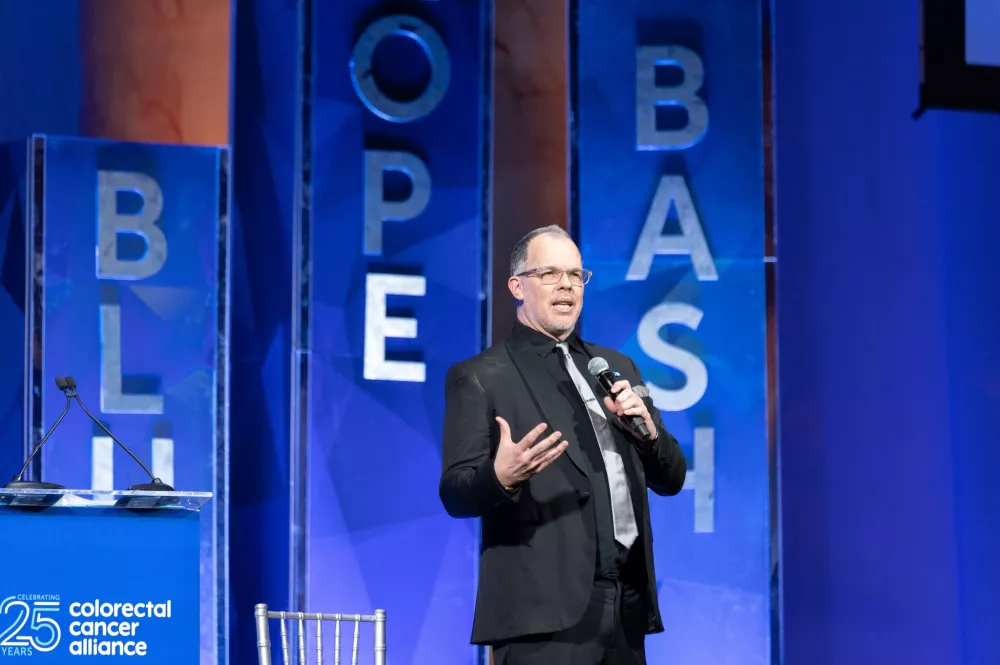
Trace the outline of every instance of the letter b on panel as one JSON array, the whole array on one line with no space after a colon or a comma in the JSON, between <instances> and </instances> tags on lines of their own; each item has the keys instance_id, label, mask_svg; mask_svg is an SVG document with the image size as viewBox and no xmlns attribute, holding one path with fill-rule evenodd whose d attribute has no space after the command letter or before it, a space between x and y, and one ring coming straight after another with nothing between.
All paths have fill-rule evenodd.
<instances>
[{"instance_id":1,"label":"letter b on panel","mask_svg":"<svg viewBox=\"0 0 1000 665\"><path fill-rule=\"evenodd\" d=\"M167 243L163 232L156 224L160 217L163 207L163 196L159 184L151 177L142 173L123 171L98 171L98 231L99 235L97 265L98 278L127 279L144 279L156 274L163 267L167 257ZM119 255L119 234L131 234L141 236L146 244L146 252L139 260L122 260ZM141 198L142 206L138 214L121 214L118 205L119 193L130 193Z\"/></svg>"},{"instance_id":2,"label":"letter b on panel","mask_svg":"<svg viewBox=\"0 0 1000 665\"><path fill-rule=\"evenodd\" d=\"M639 46L636 50L636 117L637 147L641 150L684 150L697 144L708 131L708 107L698 94L704 82L704 70L702 61L698 54L686 48L678 46ZM658 129L657 108L666 106L682 106L687 112L687 122L681 127L674 129ZM658 67L675 67L681 69L682 81L676 85L658 86L656 80Z\"/></svg>"}]
</instances>

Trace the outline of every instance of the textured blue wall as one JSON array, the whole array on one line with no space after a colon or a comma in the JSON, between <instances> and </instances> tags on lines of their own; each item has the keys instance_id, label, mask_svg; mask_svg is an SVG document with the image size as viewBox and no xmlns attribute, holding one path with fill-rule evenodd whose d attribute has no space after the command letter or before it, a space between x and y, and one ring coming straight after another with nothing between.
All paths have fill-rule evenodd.
<instances>
[{"instance_id":1,"label":"textured blue wall","mask_svg":"<svg viewBox=\"0 0 1000 665\"><path fill-rule=\"evenodd\" d=\"M231 663L256 663L253 611L255 603L263 602L278 609L290 607L289 568L290 518L289 489L291 332L292 296L292 241L297 202L295 191L298 169L295 161L298 65L298 12L295 0L255 0L239 3L235 21L235 71L233 77L233 189L234 213L232 265L231 398Z\"/></svg>"},{"instance_id":2,"label":"textured blue wall","mask_svg":"<svg viewBox=\"0 0 1000 665\"><path fill-rule=\"evenodd\" d=\"M942 192L945 262L943 278L948 297L942 317L947 321L948 385L949 390L951 467L954 489L959 615L963 663L970 665L996 663L1000 656L1000 605L996 602L1000 595L1000 490L997 481L1000 459L997 435L1000 430L1000 343L1000 267L996 261L1000 243L1000 200L997 189L1000 179L1000 116L957 117L943 126L939 137L947 148L941 158L946 189Z\"/></svg>"},{"instance_id":3,"label":"textured blue wall","mask_svg":"<svg viewBox=\"0 0 1000 665\"><path fill-rule=\"evenodd\" d=\"M918 3L896 0L815 3L775 0L779 348L785 662L791 665L993 662L1000 651L996 598L1000 593L1000 574L993 565L1000 553L995 475L1000 458L995 440L1000 421L1000 295L996 291L1000 209L1000 116L931 112L918 121L910 119L918 94Z\"/></svg>"}]
</instances>

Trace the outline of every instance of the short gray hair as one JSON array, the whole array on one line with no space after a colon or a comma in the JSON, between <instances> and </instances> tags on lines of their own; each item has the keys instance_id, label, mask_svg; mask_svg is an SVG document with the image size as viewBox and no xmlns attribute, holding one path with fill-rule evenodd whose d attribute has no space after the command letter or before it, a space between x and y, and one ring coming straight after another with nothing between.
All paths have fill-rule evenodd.
<instances>
[{"instance_id":1,"label":"short gray hair","mask_svg":"<svg viewBox=\"0 0 1000 665\"><path fill-rule=\"evenodd\" d=\"M530 242L535 238L541 235L550 234L566 238L572 241L571 236L561 227L557 225L550 225L545 227L534 229L521 238L515 246L511 254L510 261L510 275L514 276L523 271L527 258L528 250Z\"/></svg>"}]
</instances>

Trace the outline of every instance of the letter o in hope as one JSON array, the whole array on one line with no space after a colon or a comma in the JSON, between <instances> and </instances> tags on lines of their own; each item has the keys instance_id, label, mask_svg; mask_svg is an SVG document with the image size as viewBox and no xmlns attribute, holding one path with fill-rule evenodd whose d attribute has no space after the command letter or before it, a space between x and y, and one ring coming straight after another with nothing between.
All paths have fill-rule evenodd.
<instances>
[{"instance_id":1,"label":"letter o in hope","mask_svg":"<svg viewBox=\"0 0 1000 665\"><path fill-rule=\"evenodd\" d=\"M430 114L442 100L450 84L450 59L444 43L438 33L427 23L413 16L402 14L396 14L376 20L368 26L356 42L350 63L352 83L358 95L371 112L387 121L399 123L413 122ZM421 47L428 59L430 67L430 81L418 97L411 101L398 101L386 95L379 87L373 67L372 59L377 46L385 39L395 35L412 39Z\"/></svg>"}]
</instances>

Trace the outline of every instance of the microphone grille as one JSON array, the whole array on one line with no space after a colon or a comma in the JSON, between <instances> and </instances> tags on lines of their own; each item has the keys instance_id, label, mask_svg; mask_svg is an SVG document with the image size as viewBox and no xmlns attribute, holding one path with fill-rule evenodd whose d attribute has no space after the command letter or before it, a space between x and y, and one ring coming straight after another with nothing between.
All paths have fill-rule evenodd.
<instances>
[{"instance_id":1,"label":"microphone grille","mask_svg":"<svg viewBox=\"0 0 1000 665\"><path fill-rule=\"evenodd\" d=\"M592 376L596 377L609 369L609 364L603 357L593 357L588 364L588 371Z\"/></svg>"}]
</instances>

